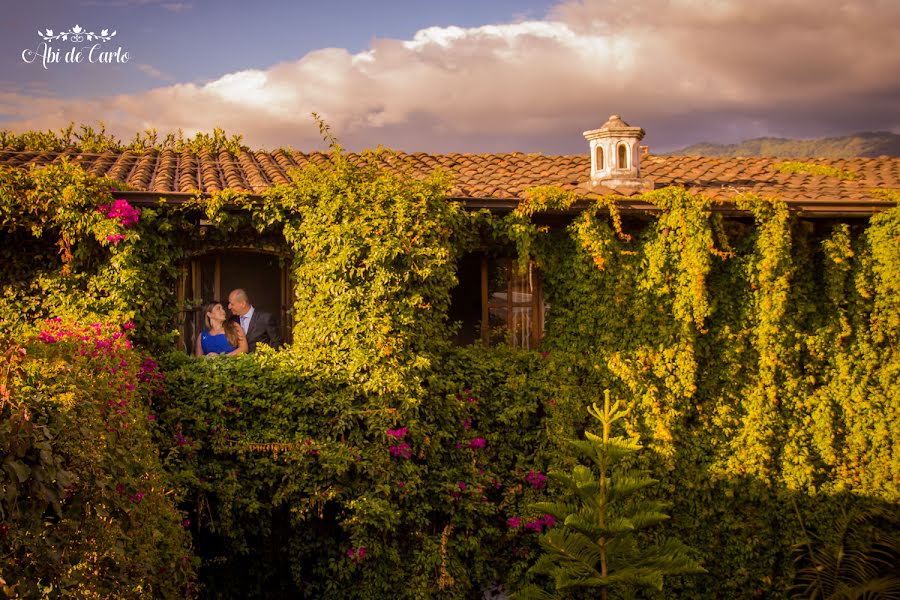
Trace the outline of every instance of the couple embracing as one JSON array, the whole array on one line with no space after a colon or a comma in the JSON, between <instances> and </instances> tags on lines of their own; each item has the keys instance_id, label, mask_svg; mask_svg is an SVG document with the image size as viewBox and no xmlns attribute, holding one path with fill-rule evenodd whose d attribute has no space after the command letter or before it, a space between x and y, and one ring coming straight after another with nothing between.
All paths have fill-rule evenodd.
<instances>
[{"instance_id":1,"label":"couple embracing","mask_svg":"<svg viewBox=\"0 0 900 600\"><path fill-rule=\"evenodd\" d=\"M251 303L247 293L242 289L235 289L228 295L228 309L233 313L229 319L221 302L213 301L203 307L204 322L206 327L197 338L195 349L195 356L233 355L255 351L257 343L261 342L276 348L280 346L280 337L274 316L267 312L256 309Z\"/></svg>"}]
</instances>

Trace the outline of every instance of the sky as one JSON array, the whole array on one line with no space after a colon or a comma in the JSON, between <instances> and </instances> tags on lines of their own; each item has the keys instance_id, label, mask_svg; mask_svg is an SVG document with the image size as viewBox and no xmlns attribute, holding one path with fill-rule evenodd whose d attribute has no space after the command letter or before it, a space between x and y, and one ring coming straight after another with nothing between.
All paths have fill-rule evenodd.
<instances>
[{"instance_id":1,"label":"sky","mask_svg":"<svg viewBox=\"0 0 900 600\"><path fill-rule=\"evenodd\" d=\"M326 147L312 113L320 114L344 148L356 151L380 145L409 152L540 152L546 154L585 154L589 148L581 133L601 126L612 113L645 130L650 152L666 152L698 142L731 143L763 136L813 138L867 131L900 131L900 0L380 0L376 1L176 0L4 0L0 31L0 129L15 131L59 129L71 123L99 124L125 141L152 127L162 134L182 130L188 136L220 127L252 148L289 147L308 152Z\"/></svg>"}]
</instances>

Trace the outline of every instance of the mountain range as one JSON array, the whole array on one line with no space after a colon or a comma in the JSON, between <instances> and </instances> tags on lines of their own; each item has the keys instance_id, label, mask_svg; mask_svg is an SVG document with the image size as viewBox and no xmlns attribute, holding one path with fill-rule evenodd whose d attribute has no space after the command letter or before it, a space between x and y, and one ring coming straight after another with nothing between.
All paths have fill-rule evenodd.
<instances>
[{"instance_id":1,"label":"mountain range","mask_svg":"<svg viewBox=\"0 0 900 600\"><path fill-rule=\"evenodd\" d=\"M845 136L814 139L794 139L767 137L746 140L737 144L724 144L700 143L666 153L664 155L685 156L736 157L756 156L777 157L807 157L840 158L889 156L900 157L900 134L888 132L861 132Z\"/></svg>"}]
</instances>

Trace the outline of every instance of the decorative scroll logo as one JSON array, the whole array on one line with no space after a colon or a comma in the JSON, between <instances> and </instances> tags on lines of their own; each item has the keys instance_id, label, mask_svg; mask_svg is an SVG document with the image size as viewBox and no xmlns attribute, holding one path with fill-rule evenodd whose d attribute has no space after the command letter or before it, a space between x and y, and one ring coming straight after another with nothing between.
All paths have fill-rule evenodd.
<instances>
[{"instance_id":1,"label":"decorative scroll logo","mask_svg":"<svg viewBox=\"0 0 900 600\"><path fill-rule=\"evenodd\" d=\"M130 61L130 54L120 46L114 50L110 49L104 50L102 45L109 41L117 34L117 30L102 29L97 33L83 29L77 24L69 30L58 32L48 28L37 32L42 41L38 43L35 49L23 49L22 54L22 60L27 63L39 62L46 70L51 64L66 63L76 63L123 64ZM71 42L69 48L55 48L50 44L57 42ZM77 46L84 42L92 43L91 45Z\"/></svg>"},{"instance_id":2,"label":"decorative scroll logo","mask_svg":"<svg viewBox=\"0 0 900 600\"><path fill-rule=\"evenodd\" d=\"M53 29L46 29L43 33L38 30L38 35L48 42L56 40L68 41L70 40L75 43L87 41L99 40L103 42L109 41L117 33L115 30L111 33L106 29L101 30L100 34L83 30L77 23L71 30L54 34Z\"/></svg>"}]
</instances>

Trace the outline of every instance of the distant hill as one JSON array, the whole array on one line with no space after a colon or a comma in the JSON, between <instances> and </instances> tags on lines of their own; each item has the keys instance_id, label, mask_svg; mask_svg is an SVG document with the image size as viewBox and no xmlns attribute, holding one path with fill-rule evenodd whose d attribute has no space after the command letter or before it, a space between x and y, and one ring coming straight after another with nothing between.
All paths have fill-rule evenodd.
<instances>
[{"instance_id":1,"label":"distant hill","mask_svg":"<svg viewBox=\"0 0 900 600\"><path fill-rule=\"evenodd\" d=\"M705 143L696 144L665 154L681 156L694 155L716 157L743 157L750 156L848 158L857 157L900 156L900 135L888 132L863 132L848 136L814 139L757 138L730 145Z\"/></svg>"}]
</instances>

